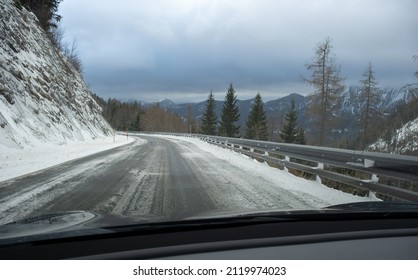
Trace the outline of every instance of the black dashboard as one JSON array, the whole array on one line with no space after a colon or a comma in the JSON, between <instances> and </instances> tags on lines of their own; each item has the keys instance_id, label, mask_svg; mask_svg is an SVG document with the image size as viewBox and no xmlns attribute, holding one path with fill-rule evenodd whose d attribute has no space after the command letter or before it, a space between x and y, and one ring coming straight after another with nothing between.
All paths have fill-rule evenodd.
<instances>
[{"instance_id":1,"label":"black dashboard","mask_svg":"<svg viewBox=\"0 0 418 280\"><path fill-rule=\"evenodd\" d=\"M0 259L108 259L112 260L127 259L175 259L179 260L194 259L206 260L227 259L272 259L305 260L320 259L324 260L389 259L418 259L418 215L414 213L368 213L332 214L327 213L310 216L301 216L289 218L280 218L267 216L238 219L223 218L206 221L188 221L124 227L104 228L100 234L92 234L83 230L76 236L55 235L51 233L51 238L0 245Z\"/></svg>"}]
</instances>

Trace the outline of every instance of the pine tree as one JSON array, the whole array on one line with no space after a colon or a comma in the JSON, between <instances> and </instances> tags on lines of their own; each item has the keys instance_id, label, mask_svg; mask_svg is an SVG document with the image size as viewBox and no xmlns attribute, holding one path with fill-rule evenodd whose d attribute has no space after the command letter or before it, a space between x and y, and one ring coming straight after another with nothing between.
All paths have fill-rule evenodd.
<instances>
[{"instance_id":1,"label":"pine tree","mask_svg":"<svg viewBox=\"0 0 418 280\"><path fill-rule=\"evenodd\" d=\"M324 145L326 140L326 131L330 131L330 124L334 114L338 107L339 98L344 88L343 83L344 79L340 77L340 72L335 63L335 57L331 54L332 47L329 37L324 42L319 44L315 50L315 56L312 63L306 65L307 70L312 71L311 79L306 79L307 83L315 88L315 92L311 97L312 102L311 109L311 113L314 118L318 118L319 126L319 138L317 142L320 145Z\"/></svg>"},{"instance_id":2,"label":"pine tree","mask_svg":"<svg viewBox=\"0 0 418 280\"><path fill-rule=\"evenodd\" d=\"M282 140L286 143L295 143L298 132L297 125L297 115L296 108L294 100L292 100L290 109L285 118L286 122L283 127L279 134Z\"/></svg>"},{"instance_id":3,"label":"pine tree","mask_svg":"<svg viewBox=\"0 0 418 280\"><path fill-rule=\"evenodd\" d=\"M258 93L255 98L249 115L246 124L247 129L246 132L246 138L258 140L264 140L264 141L268 139L267 130L267 122L262 100L260 94Z\"/></svg>"},{"instance_id":4,"label":"pine tree","mask_svg":"<svg viewBox=\"0 0 418 280\"><path fill-rule=\"evenodd\" d=\"M52 29L57 28L57 23L62 19L61 15L57 14L59 5L63 0L45 0L41 1L27 0L18 0L20 1L15 0L15 3L19 6L23 6L31 11L35 14L39 21L42 27L46 32L50 32Z\"/></svg>"},{"instance_id":5,"label":"pine tree","mask_svg":"<svg viewBox=\"0 0 418 280\"><path fill-rule=\"evenodd\" d=\"M296 106L294 100L292 100L291 103L291 107L285 118L286 122L283 127L279 134L282 139L285 143L304 144L306 144L304 129L302 127L298 127L297 122L297 115Z\"/></svg>"},{"instance_id":6,"label":"pine tree","mask_svg":"<svg viewBox=\"0 0 418 280\"><path fill-rule=\"evenodd\" d=\"M228 137L237 137L240 127L237 123L239 119L240 115L239 113L239 109L236 105L237 101L234 88L231 82L226 95L221 115L220 128L220 135Z\"/></svg>"},{"instance_id":7,"label":"pine tree","mask_svg":"<svg viewBox=\"0 0 418 280\"><path fill-rule=\"evenodd\" d=\"M295 142L293 143L298 144L305 145L306 143L305 133L303 128L301 127L299 127L296 137Z\"/></svg>"},{"instance_id":8,"label":"pine tree","mask_svg":"<svg viewBox=\"0 0 418 280\"><path fill-rule=\"evenodd\" d=\"M141 130L140 125L140 113L137 113L137 115L134 122L133 122L132 126L132 130L135 131L139 131Z\"/></svg>"},{"instance_id":9,"label":"pine tree","mask_svg":"<svg viewBox=\"0 0 418 280\"><path fill-rule=\"evenodd\" d=\"M214 135L216 134L217 124L217 116L215 111L216 107L216 105L215 100L211 89L206 105L206 110L203 112L201 120L202 122L202 133L208 135Z\"/></svg>"}]
</instances>

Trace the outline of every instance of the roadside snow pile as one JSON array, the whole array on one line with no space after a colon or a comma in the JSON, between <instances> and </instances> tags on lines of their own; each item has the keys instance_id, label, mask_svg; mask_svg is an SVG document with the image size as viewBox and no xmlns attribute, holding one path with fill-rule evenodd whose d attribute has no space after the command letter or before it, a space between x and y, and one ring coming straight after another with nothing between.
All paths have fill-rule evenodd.
<instances>
[{"instance_id":1,"label":"roadside snow pile","mask_svg":"<svg viewBox=\"0 0 418 280\"><path fill-rule=\"evenodd\" d=\"M127 139L127 136L116 135L115 140L113 136L102 139L79 141L71 141L64 145L56 145L49 143L41 144L36 147L29 147L26 149L2 148L0 155L0 182L31 173L59 164L110 149L130 143L135 140L132 138ZM137 139L136 141L141 141Z\"/></svg>"},{"instance_id":2,"label":"roadside snow pile","mask_svg":"<svg viewBox=\"0 0 418 280\"><path fill-rule=\"evenodd\" d=\"M64 144L76 141L82 141L102 138L112 135L112 130L108 123L102 118L100 106L95 102L81 76L58 50L53 46L33 13L29 12L23 8L19 10L15 7L12 0L0 0L0 143L0 154L4 155L6 149L12 148L18 150L37 146L42 147L45 143Z\"/></svg>"}]
</instances>

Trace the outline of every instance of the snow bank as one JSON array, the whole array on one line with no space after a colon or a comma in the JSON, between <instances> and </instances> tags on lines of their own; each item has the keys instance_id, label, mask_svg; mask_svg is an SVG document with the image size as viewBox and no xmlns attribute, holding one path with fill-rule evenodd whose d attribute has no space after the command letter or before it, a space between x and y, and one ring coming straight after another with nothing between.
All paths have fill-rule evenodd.
<instances>
[{"instance_id":1,"label":"snow bank","mask_svg":"<svg viewBox=\"0 0 418 280\"><path fill-rule=\"evenodd\" d=\"M125 137L127 136L116 135L115 140L113 137L109 137L102 139L79 141L69 141L66 145L61 145L48 143L40 144L35 147L28 147L25 149L7 148L4 146L0 145L0 182L44 169L59 164L106 150L130 143L136 139Z\"/></svg>"}]
</instances>

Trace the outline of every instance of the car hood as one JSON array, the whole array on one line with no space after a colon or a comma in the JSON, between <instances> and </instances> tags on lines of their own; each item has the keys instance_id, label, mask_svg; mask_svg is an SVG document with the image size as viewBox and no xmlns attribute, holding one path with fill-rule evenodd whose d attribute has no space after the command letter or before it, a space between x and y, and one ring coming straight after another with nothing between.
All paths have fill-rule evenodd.
<instances>
[{"instance_id":1,"label":"car hood","mask_svg":"<svg viewBox=\"0 0 418 280\"><path fill-rule=\"evenodd\" d=\"M392 213L413 213L418 216L418 204L414 203L365 202L352 203L329 206L321 209L308 210L280 209L276 210L268 209L255 209L230 211L215 210L183 217L174 221L168 217L164 218L155 216L122 216L84 211L67 211L32 217L0 226L0 245L5 244L27 242L49 239L113 233L133 226L143 229L148 229L156 227L168 227L180 224L195 225L202 225L214 223L253 222L264 221L292 220L321 215L322 219L325 215L336 215L360 213L379 213L385 215Z\"/></svg>"},{"instance_id":2,"label":"car hood","mask_svg":"<svg viewBox=\"0 0 418 280\"><path fill-rule=\"evenodd\" d=\"M160 219L148 216L132 217L114 215L85 211L64 211L44 215L36 216L6 224L0 226L0 244L18 243L23 242L41 240L55 238L61 238L95 234L111 233L110 228L121 226L154 222L160 221Z\"/></svg>"}]
</instances>

